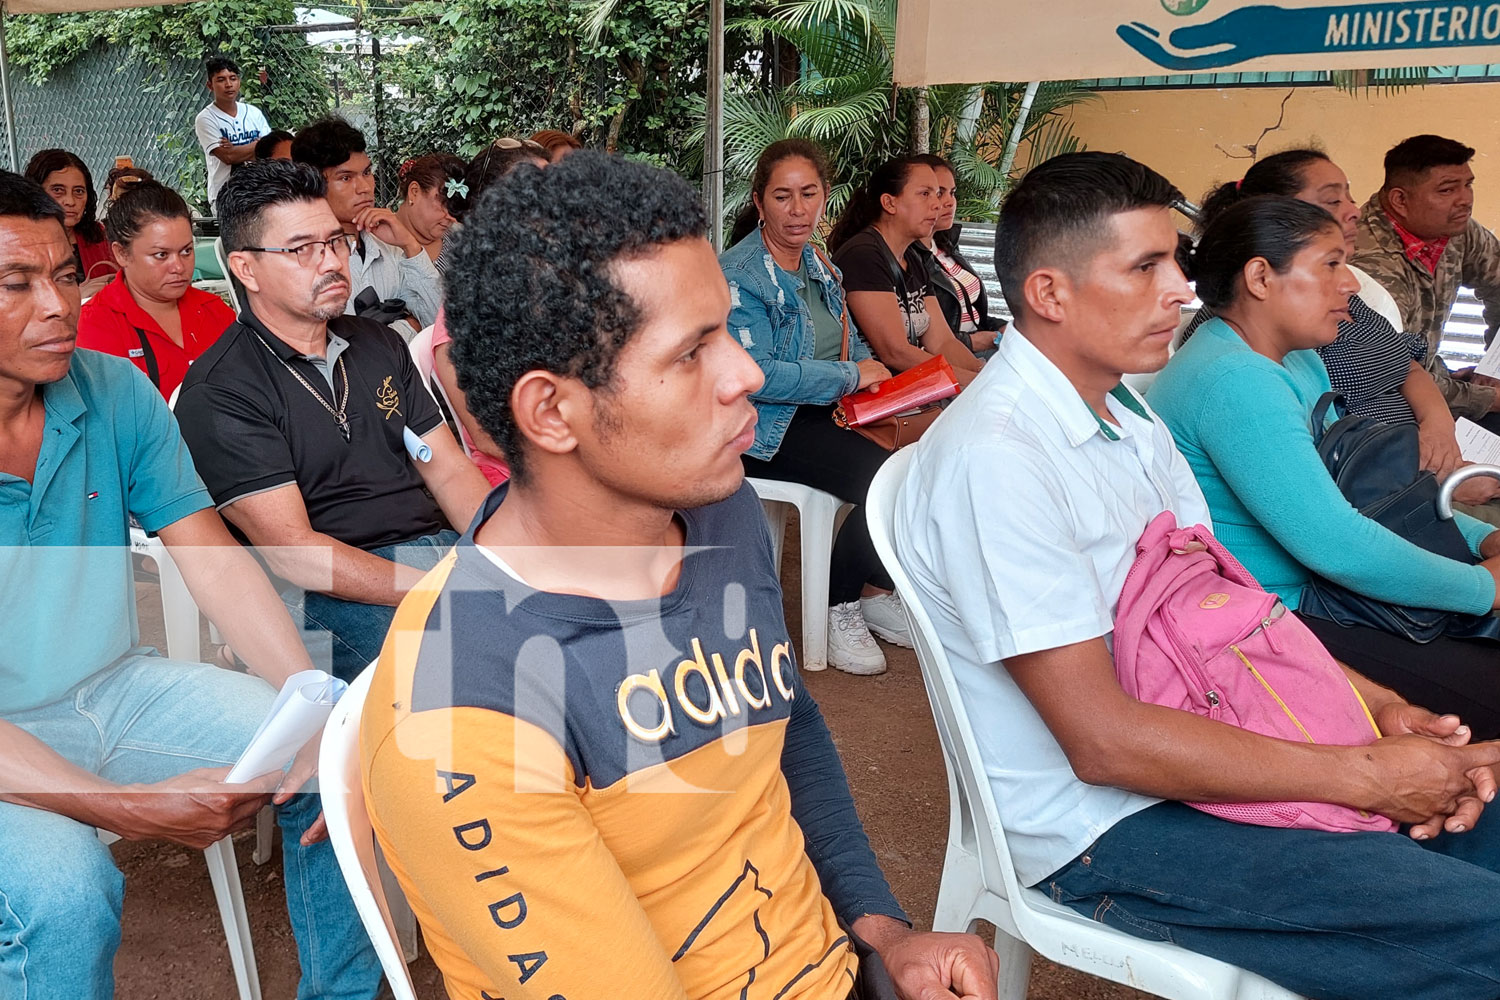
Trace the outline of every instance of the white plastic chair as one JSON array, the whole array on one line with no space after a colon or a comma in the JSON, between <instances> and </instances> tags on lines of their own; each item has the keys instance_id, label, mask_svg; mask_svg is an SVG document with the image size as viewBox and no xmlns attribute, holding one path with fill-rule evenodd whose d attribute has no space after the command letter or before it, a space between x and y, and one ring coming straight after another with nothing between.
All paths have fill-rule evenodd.
<instances>
[{"instance_id":1,"label":"white plastic chair","mask_svg":"<svg viewBox=\"0 0 1500 1000\"><path fill-rule=\"evenodd\" d=\"M241 1000L261 1000L261 991L251 937L250 926L244 900L232 838L227 836L204 850L215 897L223 924L230 953L233 972ZM103 829L97 831L98 839L108 846L122 838Z\"/></svg>"},{"instance_id":2,"label":"white plastic chair","mask_svg":"<svg viewBox=\"0 0 1500 1000\"><path fill-rule=\"evenodd\" d=\"M166 636L167 657L184 662L201 662L201 651L198 608L165 545L158 537L150 536L140 527L132 525L129 529L130 546L133 553L152 559L157 567ZM268 805L257 815L256 838L252 859L257 866L266 864L271 858L275 826L275 810ZM210 640L216 643L222 640L210 623ZM236 874L235 883L237 893L238 879Z\"/></svg>"},{"instance_id":3,"label":"white plastic chair","mask_svg":"<svg viewBox=\"0 0 1500 1000\"><path fill-rule=\"evenodd\" d=\"M231 305L237 315L242 312L243 306L237 281L227 263L227 257L221 237L214 237L214 252L217 263L228 285L227 289Z\"/></svg>"},{"instance_id":4,"label":"white plastic chair","mask_svg":"<svg viewBox=\"0 0 1500 1000\"><path fill-rule=\"evenodd\" d=\"M949 785L950 831L933 924L936 931L970 931L980 919L995 925L1002 968L1000 1000L1025 1000L1033 950L1051 961L1172 1000L1297 1000L1297 996L1253 973L1179 947L1128 936L1051 901L1042 891L1020 887L965 706L938 635L910 580L895 555L892 538L896 494L912 459L909 448L895 453L878 472L868 493L866 514L873 543L905 606L945 761Z\"/></svg>"},{"instance_id":5,"label":"white plastic chair","mask_svg":"<svg viewBox=\"0 0 1500 1000\"><path fill-rule=\"evenodd\" d=\"M798 508L800 524L802 639L801 664L803 670L820 671L827 668L827 640L828 592L832 545L842 514L853 507L830 494L802 484L773 480L750 478L749 482L763 503L773 543L776 566L781 566L789 505Z\"/></svg>"},{"instance_id":6,"label":"white plastic chair","mask_svg":"<svg viewBox=\"0 0 1500 1000\"><path fill-rule=\"evenodd\" d=\"M199 611L178 568L159 537L150 536L140 527L131 524L129 529L130 547L133 553L153 560L157 567L163 608L163 615L166 634L166 653L169 658L185 662L202 662L199 627Z\"/></svg>"},{"instance_id":7,"label":"white plastic chair","mask_svg":"<svg viewBox=\"0 0 1500 1000\"><path fill-rule=\"evenodd\" d=\"M415 918L393 877L381 860L363 795L360 766L359 737L360 720L374 671L373 665L361 672L336 705L324 730L319 759L319 779L325 820L336 857L358 913L380 961L395 1000L416 1000L415 990L405 964L417 954Z\"/></svg>"},{"instance_id":8,"label":"white plastic chair","mask_svg":"<svg viewBox=\"0 0 1500 1000\"><path fill-rule=\"evenodd\" d=\"M260 1000L261 994L243 893L231 838L226 837L204 851L231 955L231 960L241 1000ZM154 560L157 567L167 638L168 658L185 662L200 662L199 611L164 542L133 525L129 531L131 551ZM274 813L268 806L258 814L254 863L263 864L269 859ZM109 845L120 838L102 829L98 834L102 842Z\"/></svg>"},{"instance_id":9,"label":"white plastic chair","mask_svg":"<svg viewBox=\"0 0 1500 1000\"><path fill-rule=\"evenodd\" d=\"M445 419L467 455L472 461L477 453L470 445L457 417L457 412L440 380L434 376L434 349L432 345L434 326L427 326L411 339L408 346L415 365L429 393L439 405Z\"/></svg>"}]
</instances>

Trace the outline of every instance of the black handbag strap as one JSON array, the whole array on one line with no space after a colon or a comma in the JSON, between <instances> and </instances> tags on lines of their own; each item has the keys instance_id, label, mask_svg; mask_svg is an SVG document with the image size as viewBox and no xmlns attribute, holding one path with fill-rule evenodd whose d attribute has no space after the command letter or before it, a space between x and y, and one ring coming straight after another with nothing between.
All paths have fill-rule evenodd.
<instances>
[{"instance_id":1,"label":"black handbag strap","mask_svg":"<svg viewBox=\"0 0 1500 1000\"><path fill-rule=\"evenodd\" d=\"M901 310L909 343L912 337L911 318L905 304L908 290L906 284L906 273L879 231L872 228L872 231L885 259L893 281L893 290L897 296L898 306Z\"/></svg>"},{"instance_id":2,"label":"black handbag strap","mask_svg":"<svg viewBox=\"0 0 1500 1000\"><path fill-rule=\"evenodd\" d=\"M1327 416L1329 411L1332 407L1339 418L1349 415L1345 397L1340 393L1330 391L1322 395L1315 405L1311 419L1311 431L1315 447L1321 445L1327 429Z\"/></svg>"},{"instance_id":3,"label":"black handbag strap","mask_svg":"<svg viewBox=\"0 0 1500 1000\"><path fill-rule=\"evenodd\" d=\"M157 360L150 344L147 332L140 328L135 328L142 350L142 355L148 377L154 386L160 389L160 375Z\"/></svg>"}]
</instances>

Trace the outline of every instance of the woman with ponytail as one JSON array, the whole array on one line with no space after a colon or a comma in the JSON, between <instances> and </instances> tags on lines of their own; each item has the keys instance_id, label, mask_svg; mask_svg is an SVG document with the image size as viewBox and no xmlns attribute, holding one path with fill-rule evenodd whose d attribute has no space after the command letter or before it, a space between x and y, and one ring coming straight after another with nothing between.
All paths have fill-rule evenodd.
<instances>
[{"instance_id":1,"label":"woman with ponytail","mask_svg":"<svg viewBox=\"0 0 1500 1000\"><path fill-rule=\"evenodd\" d=\"M1149 404L1166 424L1207 499L1215 535L1266 589L1275 592L1290 611L1299 609L1304 587L1319 576L1381 603L1482 615L1496 609L1500 562L1500 530L1460 514L1457 522L1479 564L1469 564L1430 553L1360 513L1340 492L1314 443L1311 426L1316 403L1332 387L1316 349L1333 343L1350 318L1349 301L1359 284L1347 266L1343 227L1321 207L1291 197L1252 196L1233 203L1210 221L1191 259L1199 297L1214 314L1172 358L1146 393ZM1333 654L1371 679L1438 713L1458 713L1479 740L1500 737L1500 657L1484 642L1440 637L1424 645L1392 632L1301 616Z\"/></svg>"},{"instance_id":2,"label":"woman with ponytail","mask_svg":"<svg viewBox=\"0 0 1500 1000\"><path fill-rule=\"evenodd\" d=\"M870 482L890 453L867 439L834 423L831 412L842 396L888 379L890 371L874 358L849 313L838 270L813 241L822 220L829 189L828 163L822 148L807 139L783 139L763 150L752 177L750 202L735 224L736 241L719 259L732 294L728 328L761 367L766 381L751 398L757 413L755 441L742 460L749 477L800 483L832 494L856 506L840 529L833 547L829 581L828 664L853 674L877 674L885 670L885 658L871 632L901 645L911 646L902 610L868 534L863 506Z\"/></svg>"},{"instance_id":3,"label":"woman with ponytail","mask_svg":"<svg viewBox=\"0 0 1500 1000\"><path fill-rule=\"evenodd\" d=\"M1348 266L1360 285L1349 301L1350 318L1340 323L1337 339L1318 349L1334 390L1344 395L1350 412L1389 423L1418 423L1422 467L1444 478L1462 463L1453 416L1438 386L1422 364L1427 347L1423 333L1401 331L1401 315L1389 293L1362 270ZM1352 257L1359 203L1353 199L1345 173L1322 151L1303 148L1280 152L1255 163L1241 180L1220 185L1205 197L1199 223L1202 232L1233 205L1247 198L1266 195L1289 196L1325 208L1339 224L1348 252ZM1500 493L1500 484L1486 478L1465 482L1457 494L1468 512L1490 522L1500 522L1500 507L1480 506ZM1214 315L1207 306L1188 325L1183 340Z\"/></svg>"},{"instance_id":4,"label":"woman with ponytail","mask_svg":"<svg viewBox=\"0 0 1500 1000\"><path fill-rule=\"evenodd\" d=\"M911 251L912 244L931 237L939 215L938 180L932 167L913 156L883 163L853 195L830 235L827 243L842 273L852 316L878 358L893 371L904 371L940 354L948 358L960 383L968 385L983 365L952 333L935 296L924 260Z\"/></svg>"}]
</instances>

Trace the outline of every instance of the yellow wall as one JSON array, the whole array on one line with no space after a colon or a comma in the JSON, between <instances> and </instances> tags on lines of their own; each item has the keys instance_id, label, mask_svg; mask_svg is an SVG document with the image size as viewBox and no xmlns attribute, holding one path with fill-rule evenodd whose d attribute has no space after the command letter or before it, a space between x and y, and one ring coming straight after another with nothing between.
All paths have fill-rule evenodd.
<instances>
[{"instance_id":1,"label":"yellow wall","mask_svg":"<svg viewBox=\"0 0 1500 1000\"><path fill-rule=\"evenodd\" d=\"M1097 100L1071 109L1075 132L1088 149L1124 152L1166 174L1195 203L1214 183L1240 178L1257 151L1260 156L1312 142L1326 151L1349 175L1355 198L1362 202L1381 184L1383 155L1393 144L1413 134L1432 132L1454 138L1476 148L1476 218L1495 229L1500 222L1500 83L1458 83L1427 86L1387 95L1377 93L1355 96L1324 86L1104 91ZM1260 137L1281 118L1281 126Z\"/></svg>"}]
</instances>

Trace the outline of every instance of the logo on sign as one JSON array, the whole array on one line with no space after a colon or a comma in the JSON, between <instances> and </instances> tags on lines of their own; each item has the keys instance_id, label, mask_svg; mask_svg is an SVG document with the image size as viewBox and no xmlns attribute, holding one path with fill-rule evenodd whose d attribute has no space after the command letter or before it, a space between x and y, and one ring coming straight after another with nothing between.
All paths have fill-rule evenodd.
<instances>
[{"instance_id":1,"label":"logo on sign","mask_svg":"<svg viewBox=\"0 0 1500 1000\"><path fill-rule=\"evenodd\" d=\"M1500 44L1500 0L1480 3L1472 2L1436 3L1397 2L1337 4L1290 9L1270 4L1243 4L1212 19L1178 27L1167 32L1137 20L1117 27L1117 36L1147 59L1168 70L1190 72L1224 69L1267 56L1336 54L1378 51L1440 49ZM1162 8L1177 17L1191 17L1215 0L1161 0Z\"/></svg>"}]
</instances>

